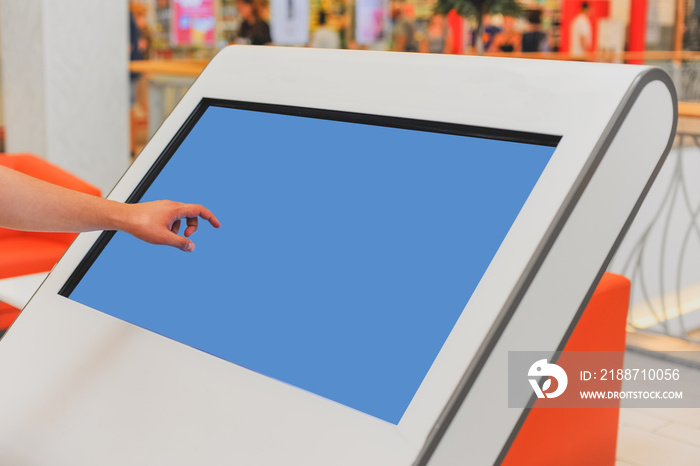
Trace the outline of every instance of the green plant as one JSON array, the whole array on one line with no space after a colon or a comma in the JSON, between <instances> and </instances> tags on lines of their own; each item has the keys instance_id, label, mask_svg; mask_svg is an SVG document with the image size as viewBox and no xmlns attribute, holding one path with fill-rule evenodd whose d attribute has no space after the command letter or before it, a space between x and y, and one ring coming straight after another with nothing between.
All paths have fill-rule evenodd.
<instances>
[{"instance_id":1,"label":"green plant","mask_svg":"<svg viewBox=\"0 0 700 466\"><path fill-rule=\"evenodd\" d=\"M477 24L477 40L476 47L479 54L483 53L483 45L482 38L484 25L483 22L484 15L491 14L501 14L505 16L517 17L523 14L523 8L518 0L437 0L435 8L437 13L446 14L453 9L462 17L474 19Z\"/></svg>"}]
</instances>

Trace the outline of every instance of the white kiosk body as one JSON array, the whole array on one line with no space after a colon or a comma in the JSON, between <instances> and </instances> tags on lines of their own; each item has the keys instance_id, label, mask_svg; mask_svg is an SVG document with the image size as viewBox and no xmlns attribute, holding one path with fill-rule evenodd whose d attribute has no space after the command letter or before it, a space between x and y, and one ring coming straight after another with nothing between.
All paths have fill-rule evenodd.
<instances>
[{"instance_id":1,"label":"white kiosk body","mask_svg":"<svg viewBox=\"0 0 700 466\"><path fill-rule=\"evenodd\" d=\"M676 96L667 74L648 67L473 57L234 46L217 54L109 195L112 200L135 202L157 198L202 203L219 216L223 226L218 232L201 226L194 254L143 244L121 233L81 233L0 342L0 456L6 464L99 465L147 464L334 465L433 465L494 464L505 454L527 412L507 403L507 351L560 351L671 146L676 122Z\"/></svg>"}]
</instances>

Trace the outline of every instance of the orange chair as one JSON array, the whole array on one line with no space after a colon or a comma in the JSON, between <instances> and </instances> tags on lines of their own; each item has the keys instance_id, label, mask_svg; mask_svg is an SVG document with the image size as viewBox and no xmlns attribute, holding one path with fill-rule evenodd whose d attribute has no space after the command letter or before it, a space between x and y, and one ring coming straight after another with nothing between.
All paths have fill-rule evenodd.
<instances>
[{"instance_id":1,"label":"orange chair","mask_svg":"<svg viewBox=\"0 0 700 466\"><path fill-rule=\"evenodd\" d=\"M520 466L529 465L546 466L553 465L582 466L586 465L614 466L615 462L619 417L619 400L616 407L606 408L537 408L538 400L530 411L501 465L508 466ZM605 273L590 300L563 351L611 351L621 359L625 348L625 331L630 293L630 282L626 277L610 273ZM613 390L619 390L622 382L618 382L616 387L609 386Z\"/></svg>"},{"instance_id":2,"label":"orange chair","mask_svg":"<svg viewBox=\"0 0 700 466\"><path fill-rule=\"evenodd\" d=\"M46 233L26 232L0 228L0 279L29 274L50 271L77 235L70 233ZM101 197L100 189L80 179L60 168L32 154L0 154L0 165L10 168L42 180L61 186ZM5 303L0 302L0 333L8 328L17 316L19 310Z\"/></svg>"}]
</instances>

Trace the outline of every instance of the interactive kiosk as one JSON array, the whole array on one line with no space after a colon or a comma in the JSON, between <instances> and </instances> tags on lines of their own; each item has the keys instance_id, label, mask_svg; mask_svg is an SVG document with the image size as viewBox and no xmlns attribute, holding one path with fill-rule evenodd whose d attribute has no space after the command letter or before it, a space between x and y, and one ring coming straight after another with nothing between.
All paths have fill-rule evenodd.
<instances>
[{"instance_id":1,"label":"interactive kiosk","mask_svg":"<svg viewBox=\"0 0 700 466\"><path fill-rule=\"evenodd\" d=\"M14 464L100 464L379 465L383 466L493 464L503 457L528 412L507 406L507 351L561 349L671 146L676 120L676 97L667 74L647 67L471 57L233 46L215 57L109 195L110 199L133 202L164 198L207 205L223 222L220 231L203 225L194 238L198 248L192 254L142 243L120 232L81 234L0 342L0 456Z\"/></svg>"}]
</instances>

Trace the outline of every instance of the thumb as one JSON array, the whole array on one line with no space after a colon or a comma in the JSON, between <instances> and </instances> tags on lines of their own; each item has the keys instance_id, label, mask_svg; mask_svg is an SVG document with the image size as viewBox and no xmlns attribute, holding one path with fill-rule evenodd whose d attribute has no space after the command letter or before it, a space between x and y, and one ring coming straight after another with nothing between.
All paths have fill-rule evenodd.
<instances>
[{"instance_id":1,"label":"thumb","mask_svg":"<svg viewBox=\"0 0 700 466\"><path fill-rule=\"evenodd\" d=\"M185 238L180 237L185 241L182 241L181 249L186 252L193 252L195 248L195 244L190 240Z\"/></svg>"},{"instance_id":2,"label":"thumb","mask_svg":"<svg viewBox=\"0 0 700 466\"><path fill-rule=\"evenodd\" d=\"M188 252L192 252L195 248L195 244L189 239L174 233L170 232L166 240L166 244L177 248L183 251Z\"/></svg>"}]
</instances>

